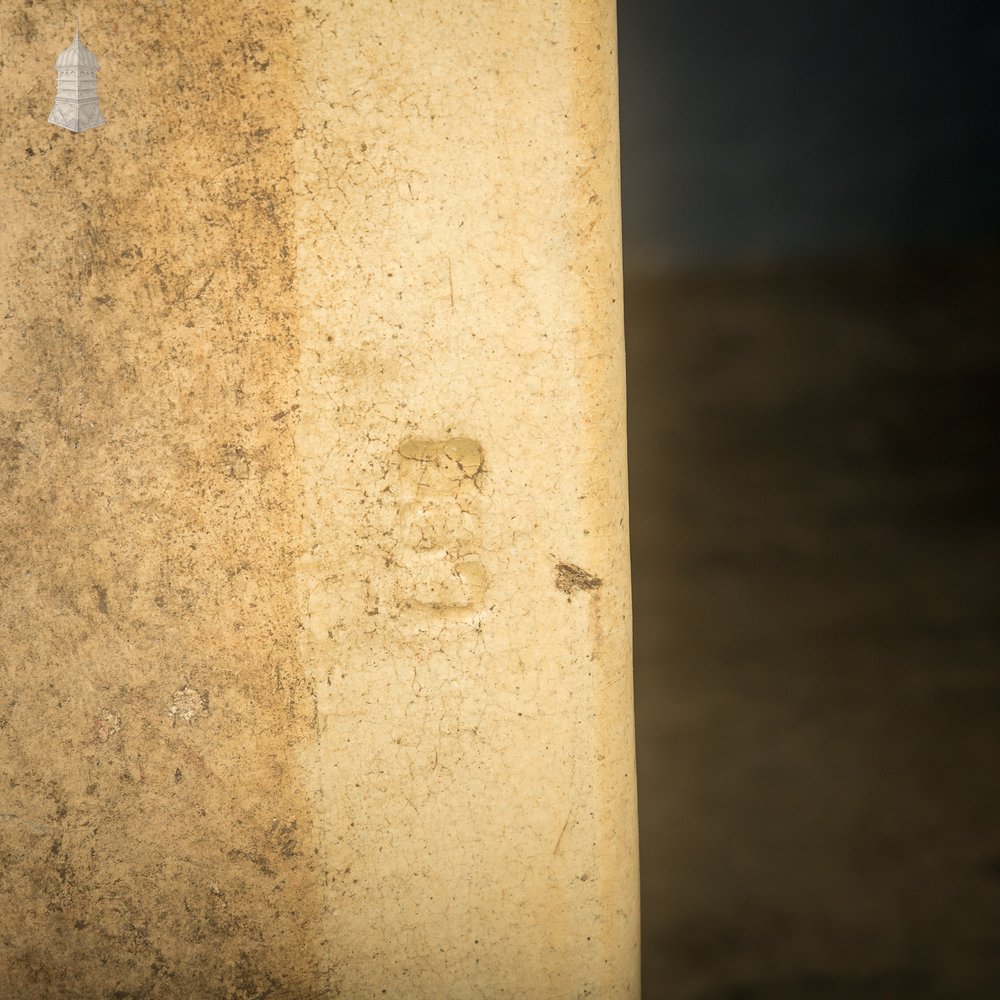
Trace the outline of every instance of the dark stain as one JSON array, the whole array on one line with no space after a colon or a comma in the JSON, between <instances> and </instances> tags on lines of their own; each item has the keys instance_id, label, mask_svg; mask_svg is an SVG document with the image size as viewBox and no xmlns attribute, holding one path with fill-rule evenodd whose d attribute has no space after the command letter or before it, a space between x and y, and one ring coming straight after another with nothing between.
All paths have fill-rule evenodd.
<instances>
[{"instance_id":1,"label":"dark stain","mask_svg":"<svg viewBox=\"0 0 1000 1000\"><path fill-rule=\"evenodd\" d=\"M233 849L226 854L230 860L236 861L242 859L249 861L254 866L263 874L272 878L276 877L277 873L270 865L265 857L258 852Z\"/></svg>"},{"instance_id":2,"label":"dark stain","mask_svg":"<svg viewBox=\"0 0 1000 1000\"><path fill-rule=\"evenodd\" d=\"M98 610L103 614L107 616L109 612L107 600L107 591L104 586L94 583L93 588L98 598Z\"/></svg>"},{"instance_id":3,"label":"dark stain","mask_svg":"<svg viewBox=\"0 0 1000 1000\"><path fill-rule=\"evenodd\" d=\"M266 49L263 43L256 39L245 41L241 46L243 59L246 65L253 68L256 72L262 72L267 70L270 64L270 59L265 57Z\"/></svg>"},{"instance_id":4,"label":"dark stain","mask_svg":"<svg viewBox=\"0 0 1000 1000\"><path fill-rule=\"evenodd\" d=\"M270 832L270 837L275 843L283 857L291 858L299 855L297 840L295 835L298 825L297 821L293 820L289 823L283 823L276 819L272 824Z\"/></svg>"},{"instance_id":5,"label":"dark stain","mask_svg":"<svg viewBox=\"0 0 1000 1000\"><path fill-rule=\"evenodd\" d=\"M35 19L25 11L21 10L15 16L15 34L20 36L24 41L30 44L34 42L38 35Z\"/></svg>"},{"instance_id":6,"label":"dark stain","mask_svg":"<svg viewBox=\"0 0 1000 1000\"><path fill-rule=\"evenodd\" d=\"M587 572L578 566L566 563L558 563L556 569L556 577L555 584L558 589L569 595L577 591L594 591L603 585L603 580Z\"/></svg>"},{"instance_id":7,"label":"dark stain","mask_svg":"<svg viewBox=\"0 0 1000 1000\"><path fill-rule=\"evenodd\" d=\"M272 415L271 419L275 422L278 422L299 409L299 404L294 404L286 410L279 411Z\"/></svg>"}]
</instances>

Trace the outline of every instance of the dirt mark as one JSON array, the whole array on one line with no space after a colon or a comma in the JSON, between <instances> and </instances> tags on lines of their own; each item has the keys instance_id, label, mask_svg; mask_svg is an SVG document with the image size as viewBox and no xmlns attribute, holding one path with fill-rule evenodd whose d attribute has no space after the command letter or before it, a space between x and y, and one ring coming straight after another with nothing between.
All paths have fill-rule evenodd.
<instances>
[{"instance_id":1,"label":"dirt mark","mask_svg":"<svg viewBox=\"0 0 1000 1000\"><path fill-rule=\"evenodd\" d=\"M569 595L579 591L592 591L601 587L603 583L601 579L587 572L578 566L567 563L558 563L556 569L555 584L558 589Z\"/></svg>"}]
</instances>

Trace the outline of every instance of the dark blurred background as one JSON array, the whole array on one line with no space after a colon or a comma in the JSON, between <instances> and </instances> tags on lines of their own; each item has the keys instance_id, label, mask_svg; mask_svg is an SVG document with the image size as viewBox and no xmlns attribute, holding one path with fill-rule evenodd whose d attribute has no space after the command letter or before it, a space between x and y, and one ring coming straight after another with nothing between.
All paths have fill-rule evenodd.
<instances>
[{"instance_id":1,"label":"dark blurred background","mask_svg":"<svg viewBox=\"0 0 1000 1000\"><path fill-rule=\"evenodd\" d=\"M1000 630L998 626L1000 341L1000 3L697 0L619 1L636 687L643 895L644 997L648 1000L775 1000L853 998L1000 998Z\"/></svg>"}]
</instances>

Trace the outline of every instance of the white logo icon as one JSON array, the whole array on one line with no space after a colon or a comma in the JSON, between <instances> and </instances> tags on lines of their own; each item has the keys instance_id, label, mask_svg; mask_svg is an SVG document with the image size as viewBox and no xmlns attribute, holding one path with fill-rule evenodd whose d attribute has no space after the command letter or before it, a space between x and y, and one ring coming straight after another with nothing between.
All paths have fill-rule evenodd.
<instances>
[{"instance_id":1,"label":"white logo icon","mask_svg":"<svg viewBox=\"0 0 1000 1000\"><path fill-rule=\"evenodd\" d=\"M96 74L100 67L96 55L82 43L79 33L79 24L77 19L76 37L72 44L61 53L56 60L57 80L57 93L54 107L48 119L49 123L62 127L74 132L82 132L106 123L99 107L96 86Z\"/></svg>"}]
</instances>

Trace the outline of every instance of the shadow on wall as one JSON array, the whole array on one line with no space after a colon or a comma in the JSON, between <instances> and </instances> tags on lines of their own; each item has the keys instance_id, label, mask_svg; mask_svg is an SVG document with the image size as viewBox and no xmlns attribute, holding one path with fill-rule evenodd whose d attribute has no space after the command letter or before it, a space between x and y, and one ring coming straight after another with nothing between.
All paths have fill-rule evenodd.
<instances>
[{"instance_id":1,"label":"shadow on wall","mask_svg":"<svg viewBox=\"0 0 1000 1000\"><path fill-rule=\"evenodd\" d=\"M636 685L643 876L645 1000L828 998L990 998L1000 995L1000 951L994 945L1000 901L1000 806L994 789L1000 750L1000 631L996 625L998 533L995 427L1000 425L1000 351L996 323L1000 294L1000 257L984 256L637 280L627 286L632 522L636 628Z\"/></svg>"},{"instance_id":2,"label":"shadow on wall","mask_svg":"<svg viewBox=\"0 0 1000 1000\"><path fill-rule=\"evenodd\" d=\"M673 0L660 4L618 0L625 235L629 267L656 274L665 265L684 267L921 247L964 247L995 241L1000 231L1000 139L995 106L1000 80L1000 5L984 0L945 6L886 0L874 4L840 0L773 0L763 5L732 0Z\"/></svg>"}]
</instances>

